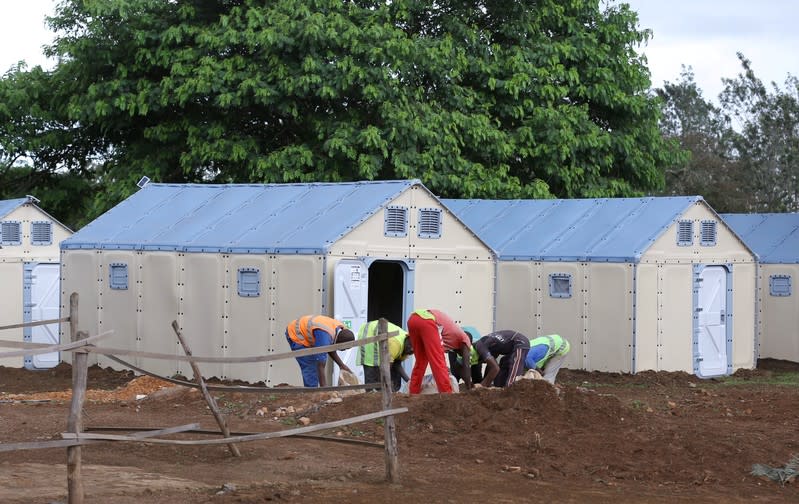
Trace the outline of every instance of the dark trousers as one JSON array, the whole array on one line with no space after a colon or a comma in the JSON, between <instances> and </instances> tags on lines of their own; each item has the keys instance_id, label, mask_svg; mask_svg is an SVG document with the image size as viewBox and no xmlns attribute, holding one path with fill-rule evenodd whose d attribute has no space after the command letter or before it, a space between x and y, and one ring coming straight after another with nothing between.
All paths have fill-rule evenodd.
<instances>
[{"instance_id":1,"label":"dark trousers","mask_svg":"<svg viewBox=\"0 0 799 504\"><path fill-rule=\"evenodd\" d=\"M503 356L498 363L499 367L499 371L493 382L494 387L505 387L513 383L516 378L524 373L524 365L527 354L529 350L529 344L526 342L524 346L520 345L516 346L511 353Z\"/></svg>"},{"instance_id":2,"label":"dark trousers","mask_svg":"<svg viewBox=\"0 0 799 504\"><path fill-rule=\"evenodd\" d=\"M456 353L452 352L448 352L448 355L451 373L457 380L461 380L463 376L462 373L462 365L458 362ZM482 366L481 362L476 364L472 365L470 371L472 381L473 385L482 382Z\"/></svg>"},{"instance_id":3,"label":"dark trousers","mask_svg":"<svg viewBox=\"0 0 799 504\"><path fill-rule=\"evenodd\" d=\"M364 375L364 384L375 383L380 383L381 379L379 366L371 366L363 365ZM391 368L391 378L392 390L396 392L400 391L402 378L399 369L402 364L400 361L392 363Z\"/></svg>"}]
</instances>

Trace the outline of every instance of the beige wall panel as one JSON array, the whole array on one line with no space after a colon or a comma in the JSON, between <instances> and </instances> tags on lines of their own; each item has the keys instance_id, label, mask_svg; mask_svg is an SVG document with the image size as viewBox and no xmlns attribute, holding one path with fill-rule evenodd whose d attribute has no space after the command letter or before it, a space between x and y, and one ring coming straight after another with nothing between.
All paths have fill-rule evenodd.
<instances>
[{"instance_id":1,"label":"beige wall panel","mask_svg":"<svg viewBox=\"0 0 799 504\"><path fill-rule=\"evenodd\" d=\"M273 314L274 320L271 333L271 353L291 352L285 337L285 330L288 323L298 317L309 314L323 313L323 309L321 304L323 283L323 261L321 256L286 255L275 257L273 264ZM268 366L267 385L273 386L281 383L302 386L301 374L296 360L290 358L274 361L269 361ZM332 314L332 305L324 308L324 314Z\"/></svg>"},{"instance_id":2,"label":"beige wall panel","mask_svg":"<svg viewBox=\"0 0 799 504\"><path fill-rule=\"evenodd\" d=\"M752 369L756 366L755 357L757 294L757 284L756 280L757 268L754 263L737 263L732 266L732 276L733 298L732 302L733 316L732 351L732 362L733 372L739 368Z\"/></svg>"},{"instance_id":3,"label":"beige wall panel","mask_svg":"<svg viewBox=\"0 0 799 504\"><path fill-rule=\"evenodd\" d=\"M523 333L530 338L538 336L537 304L537 292L538 284L536 264L528 261L500 261L498 266L497 283L496 330L513 329Z\"/></svg>"},{"instance_id":4,"label":"beige wall panel","mask_svg":"<svg viewBox=\"0 0 799 504\"><path fill-rule=\"evenodd\" d=\"M545 262L541 264L540 287L542 292L541 299L541 326L540 333L536 336L557 333L570 341L571 349L563 366L572 369L581 369L586 367L586 363L591 361L587 353L584 319L583 319L585 299L583 293L584 286L583 269L579 263L563 263ZM572 298L557 298L551 297L549 289L549 274L570 274L572 278Z\"/></svg>"},{"instance_id":5,"label":"beige wall panel","mask_svg":"<svg viewBox=\"0 0 799 504\"><path fill-rule=\"evenodd\" d=\"M0 300L0 326L23 323L23 264L18 262L10 263L0 262ZM20 342L24 340L23 328L0 330L0 339ZM13 367L24 367L24 357L0 358L0 366ZM0 347L0 352L10 352L18 349Z\"/></svg>"},{"instance_id":6,"label":"beige wall panel","mask_svg":"<svg viewBox=\"0 0 799 504\"><path fill-rule=\"evenodd\" d=\"M133 350L137 350L138 289L139 267L137 254L132 251L117 251L109 250L99 255L100 263L101 280L98 284L100 288L99 319L99 332L114 330L113 334L103 340L102 345L113 348L121 348ZM110 265L115 263L127 265L128 275L128 289L110 289ZM97 363L103 367L109 367L117 364L106 356L98 354ZM122 360L127 360L126 356L121 356Z\"/></svg>"},{"instance_id":7,"label":"beige wall panel","mask_svg":"<svg viewBox=\"0 0 799 504\"><path fill-rule=\"evenodd\" d=\"M414 304L413 309L437 309L446 313L459 324L471 325L472 314L466 314L462 308L465 293L460 292L460 287L456 279L459 273L457 264L453 261L433 261L421 260L416 262L415 275Z\"/></svg>"},{"instance_id":8,"label":"beige wall panel","mask_svg":"<svg viewBox=\"0 0 799 504\"><path fill-rule=\"evenodd\" d=\"M460 292L462 293L460 306L464 325L471 325L477 328L481 334L487 334L493 330L493 317L494 289L495 283L494 278L495 264L489 261L458 261Z\"/></svg>"},{"instance_id":9,"label":"beige wall panel","mask_svg":"<svg viewBox=\"0 0 799 504\"><path fill-rule=\"evenodd\" d=\"M638 264L636 278L636 356L635 371L658 370L659 360L658 356L661 326L659 305L661 298L658 294L659 288L659 266L654 264Z\"/></svg>"},{"instance_id":10,"label":"beige wall panel","mask_svg":"<svg viewBox=\"0 0 799 504\"><path fill-rule=\"evenodd\" d=\"M223 349L223 309L226 293L225 257L221 254L208 254L193 253L179 255L181 268L178 276L180 284L180 318L178 322L193 354L197 356L224 356ZM214 363L200 363L199 366L204 378L221 377L223 372L222 364ZM179 362L179 368L182 374L191 379L194 375L188 362Z\"/></svg>"},{"instance_id":11,"label":"beige wall panel","mask_svg":"<svg viewBox=\"0 0 799 504\"><path fill-rule=\"evenodd\" d=\"M760 322L761 326L759 352L761 358L771 358L799 362L799 264L761 264L760 293ZM790 296L774 296L770 295L769 278L773 275L791 275L792 292Z\"/></svg>"},{"instance_id":12,"label":"beige wall panel","mask_svg":"<svg viewBox=\"0 0 799 504\"><path fill-rule=\"evenodd\" d=\"M16 261L31 262L50 262L54 263L59 261L60 250L59 243L73 234L34 205L24 204L0 219L0 221L17 221L21 223L21 245L3 246L0 250L0 262L12 262ZM36 221L47 221L52 223L53 241L48 245L32 245L30 240L31 230L30 223Z\"/></svg>"},{"instance_id":13,"label":"beige wall panel","mask_svg":"<svg viewBox=\"0 0 799 504\"><path fill-rule=\"evenodd\" d=\"M91 335L99 334L99 318L100 294L102 290L99 264L102 257L98 251L92 250L67 250L62 254L61 271L62 278L61 283L61 313L63 318L69 316L70 293L77 292L79 296L78 305L79 330L87 331ZM61 340L69 340L68 324L61 324ZM62 352L61 359L67 362L71 362L71 354L67 352ZM89 365L96 364L97 360L95 354L89 354ZM113 364L114 369L121 369L120 365Z\"/></svg>"},{"instance_id":14,"label":"beige wall panel","mask_svg":"<svg viewBox=\"0 0 799 504\"><path fill-rule=\"evenodd\" d=\"M694 220L694 237L692 246L677 246L677 224L673 224L652 244L641 259L641 263L669 261L712 263L717 264L731 262L753 262L754 258L744 244L738 239L712 210L704 202L700 202L687 209L679 220ZM712 220L717 222L717 241L715 246L700 246L701 220Z\"/></svg>"},{"instance_id":15,"label":"beige wall panel","mask_svg":"<svg viewBox=\"0 0 799 504\"><path fill-rule=\"evenodd\" d=\"M278 300L271 289L272 268L267 256L259 255L234 255L229 258L230 298L227 304L225 339L225 354L230 357L239 357L265 355L270 351L272 336L272 302ZM234 364L225 364L224 376L253 383L267 379L267 362ZM260 281L260 294L251 298L238 295L238 271L242 268L253 268L258 269Z\"/></svg>"},{"instance_id":16,"label":"beige wall panel","mask_svg":"<svg viewBox=\"0 0 799 504\"><path fill-rule=\"evenodd\" d=\"M140 255L140 289L141 295L140 304L141 308L138 338L138 348L142 351L174 355L183 354L171 325L172 321L179 320L179 294L178 281L179 257L177 252L162 252L150 251ZM152 359L142 358L138 360L138 365L144 369L162 375L170 376L180 371L177 360Z\"/></svg>"},{"instance_id":17,"label":"beige wall panel","mask_svg":"<svg viewBox=\"0 0 799 504\"><path fill-rule=\"evenodd\" d=\"M693 374L693 270L691 266L670 264L666 264L661 267L662 303L660 316L662 329L659 366L656 370L665 371L682 371Z\"/></svg>"},{"instance_id":18,"label":"beige wall panel","mask_svg":"<svg viewBox=\"0 0 799 504\"><path fill-rule=\"evenodd\" d=\"M586 318L587 325L586 340L588 362L586 367L592 370L620 372L632 372L633 338L633 298L632 289L633 267L627 263L588 263L583 266L585 274Z\"/></svg>"}]
</instances>

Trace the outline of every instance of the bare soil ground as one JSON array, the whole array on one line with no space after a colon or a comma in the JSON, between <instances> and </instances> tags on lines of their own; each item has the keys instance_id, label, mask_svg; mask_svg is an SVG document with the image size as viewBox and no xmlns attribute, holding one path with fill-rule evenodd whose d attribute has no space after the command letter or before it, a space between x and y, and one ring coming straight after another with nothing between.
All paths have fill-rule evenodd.
<instances>
[{"instance_id":1,"label":"bare soil ground","mask_svg":"<svg viewBox=\"0 0 799 504\"><path fill-rule=\"evenodd\" d=\"M410 409L398 418L401 485L385 484L384 450L380 447L303 438L284 438L240 444L241 458L232 457L226 446L171 446L108 442L82 447L87 502L143 503L382 502L530 502L537 501L611 503L799 502L799 482L782 484L749 475L755 462L782 468L799 450L799 364L765 360L755 371L741 371L724 380L704 380L682 373L643 373L628 375L562 370L557 389L541 381L522 381L505 390L480 389L449 396L395 396L395 405ZM162 428L199 421L206 430L218 428L200 393L146 377L94 367L89 372L89 392L84 411L85 427ZM66 427L71 385L71 367L63 364L48 372L0 367L0 443L58 439ZM214 393L234 432L266 432L288 428L304 415L316 424L380 410L380 394L369 393L346 396L339 402L332 393L272 394ZM0 501L10 503L66 502L66 449L0 452ZM331 438L381 443L384 422L377 420L324 432ZM178 439L200 438L202 434L180 434Z\"/></svg>"}]
</instances>

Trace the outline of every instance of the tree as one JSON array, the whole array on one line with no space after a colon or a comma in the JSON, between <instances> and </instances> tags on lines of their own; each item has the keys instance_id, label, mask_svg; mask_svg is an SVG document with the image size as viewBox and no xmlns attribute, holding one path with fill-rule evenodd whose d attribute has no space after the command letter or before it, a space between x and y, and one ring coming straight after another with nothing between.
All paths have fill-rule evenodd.
<instances>
[{"instance_id":1,"label":"tree","mask_svg":"<svg viewBox=\"0 0 799 504\"><path fill-rule=\"evenodd\" d=\"M10 86L23 92L34 85L48 88L46 132L75 138L60 159L44 159L46 166L84 167L88 160L99 163L103 191L98 192L94 213L100 212L135 190L135 181L144 174L158 181L271 182L419 178L435 192L446 197L566 197L633 196L663 187L663 169L680 158L674 144L663 139L658 129L658 102L646 93L650 83L644 60L635 51L650 35L637 29L637 15L625 4L600 9L599 0L454 1L380 0L276 0L268 3L252 0L63 0L49 24L58 34L49 54L61 61L51 73L17 73L8 78ZM34 107L30 120L40 120Z\"/></svg>"},{"instance_id":2,"label":"tree","mask_svg":"<svg viewBox=\"0 0 799 504\"><path fill-rule=\"evenodd\" d=\"M730 147L747 173L749 197L749 210L756 212L774 212L799 211L799 80L790 74L785 80L785 91L772 81L770 92L756 76L748 59L738 52L743 70L735 79L723 79L725 86L720 98L728 119L734 125L730 140Z\"/></svg>"},{"instance_id":3,"label":"tree","mask_svg":"<svg viewBox=\"0 0 799 504\"><path fill-rule=\"evenodd\" d=\"M720 108L705 99L695 81L692 68L683 66L678 83L665 82L663 88L655 91L663 102L663 116L661 122L661 129L666 137L676 139L688 155L683 162L667 168L665 172L666 188L663 194L672 195L702 195L718 212L743 212L748 210L747 176L740 163L730 154L728 143L731 129Z\"/></svg>"},{"instance_id":4,"label":"tree","mask_svg":"<svg viewBox=\"0 0 799 504\"><path fill-rule=\"evenodd\" d=\"M51 111L53 96L50 77L38 67L26 73L24 65L17 65L0 80L0 185L0 199L11 199L30 194L41 200L42 207L57 217L66 225L76 228L86 223L92 201L86 196L91 194L94 172L88 160L88 153L82 149L73 128L60 122Z\"/></svg>"}]
</instances>

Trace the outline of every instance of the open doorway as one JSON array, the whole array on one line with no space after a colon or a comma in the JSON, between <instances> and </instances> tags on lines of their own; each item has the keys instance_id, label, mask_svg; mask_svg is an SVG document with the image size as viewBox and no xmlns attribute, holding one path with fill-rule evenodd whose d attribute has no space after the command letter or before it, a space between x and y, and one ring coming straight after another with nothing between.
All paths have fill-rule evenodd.
<instances>
[{"instance_id":1,"label":"open doorway","mask_svg":"<svg viewBox=\"0 0 799 504\"><path fill-rule=\"evenodd\" d=\"M404 313L405 273L402 263L398 262L378 260L373 262L369 267L368 304L368 313L367 320L374 320L384 316L388 321L401 327L405 326Z\"/></svg>"}]
</instances>

